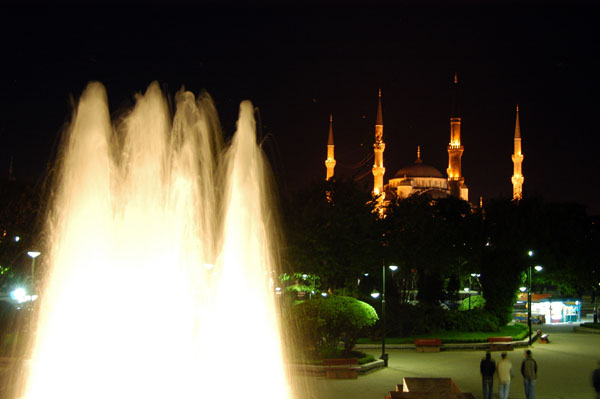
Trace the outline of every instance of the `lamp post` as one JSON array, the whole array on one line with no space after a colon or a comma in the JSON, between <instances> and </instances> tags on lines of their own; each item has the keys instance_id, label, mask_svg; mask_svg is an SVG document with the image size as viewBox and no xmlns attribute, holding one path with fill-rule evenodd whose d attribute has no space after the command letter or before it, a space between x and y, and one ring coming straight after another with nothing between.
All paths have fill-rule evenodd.
<instances>
[{"instance_id":1,"label":"lamp post","mask_svg":"<svg viewBox=\"0 0 600 399\"><path fill-rule=\"evenodd\" d=\"M35 261L37 257L41 254L39 251L28 251L27 254L32 258L31 275L31 293L32 299L35 292Z\"/></svg>"},{"instance_id":2,"label":"lamp post","mask_svg":"<svg viewBox=\"0 0 600 399\"><path fill-rule=\"evenodd\" d=\"M530 346L532 343L532 333L531 316L531 312L532 294L531 296L532 284L531 277L532 269L531 265L529 265L528 278L528 324L529 336L528 345Z\"/></svg>"},{"instance_id":3,"label":"lamp post","mask_svg":"<svg viewBox=\"0 0 600 399\"><path fill-rule=\"evenodd\" d=\"M382 310L381 314L382 320L382 353L380 359L384 361L384 367L388 367L388 360L389 356L385 351L386 329L386 302L385 298L386 280L386 269L385 262L382 266L382 294L381 292L382 302L381 308ZM374 290L370 295L374 298L378 298L380 293ZM393 272L397 270L398 266L394 265L390 265L389 269Z\"/></svg>"},{"instance_id":4,"label":"lamp post","mask_svg":"<svg viewBox=\"0 0 600 399\"><path fill-rule=\"evenodd\" d=\"M468 310L471 310L471 296L472 298L471 288L472 284L471 277L469 277L469 286L464 289L464 291L468 293Z\"/></svg>"},{"instance_id":5,"label":"lamp post","mask_svg":"<svg viewBox=\"0 0 600 399\"><path fill-rule=\"evenodd\" d=\"M528 324L529 336L528 345L530 346L532 343L532 326L531 317L532 295L532 266L530 262L528 269ZM542 266L536 265L535 268L536 271L540 272L543 268ZM530 257L533 257L533 251L531 250L527 252Z\"/></svg>"},{"instance_id":6,"label":"lamp post","mask_svg":"<svg viewBox=\"0 0 600 399\"><path fill-rule=\"evenodd\" d=\"M479 291L475 291L478 292L478 295L482 295L481 292L481 285L479 281L479 277L482 275L478 273L471 273L469 279L469 310L471 310L471 297L473 294L473 292L471 290L472 285L472 281L471 278L475 278L479 285Z\"/></svg>"},{"instance_id":7,"label":"lamp post","mask_svg":"<svg viewBox=\"0 0 600 399\"><path fill-rule=\"evenodd\" d=\"M596 323L598 322L598 305L597 301L598 297L598 287L595 286L594 288L595 292L594 299L594 311L593 322ZM598 283L598 286L600 286L600 283Z\"/></svg>"}]
</instances>

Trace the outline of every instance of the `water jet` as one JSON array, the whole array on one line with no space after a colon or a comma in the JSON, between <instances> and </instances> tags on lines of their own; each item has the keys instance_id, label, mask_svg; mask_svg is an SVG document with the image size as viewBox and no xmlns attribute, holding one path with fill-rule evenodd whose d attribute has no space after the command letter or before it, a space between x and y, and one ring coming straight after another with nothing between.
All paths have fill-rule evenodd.
<instances>
[{"instance_id":1,"label":"water jet","mask_svg":"<svg viewBox=\"0 0 600 399\"><path fill-rule=\"evenodd\" d=\"M34 345L30 372L21 391L26 399L137 398L213 398L221 396L232 380L247 391L268 399L292 396L283 366L282 341L278 326L272 280L276 268L271 231L273 216L265 193L269 190L264 176L267 165L256 140L253 104L242 101L236 132L229 146L224 146L214 105L208 94L195 95L182 91L176 95L176 111L172 117L158 83L152 83L143 95L138 95L133 109L121 121L111 121L105 88L99 83L90 83L80 98L63 141L45 234L48 238L44 250L48 274L42 289L37 335Z\"/></svg>"}]
</instances>

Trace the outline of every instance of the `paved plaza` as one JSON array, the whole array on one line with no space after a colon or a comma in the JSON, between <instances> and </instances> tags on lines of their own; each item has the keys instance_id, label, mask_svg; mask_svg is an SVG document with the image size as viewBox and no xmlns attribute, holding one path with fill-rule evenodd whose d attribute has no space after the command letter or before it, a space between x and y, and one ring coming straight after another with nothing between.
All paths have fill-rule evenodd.
<instances>
[{"instance_id":1,"label":"paved plaza","mask_svg":"<svg viewBox=\"0 0 600 399\"><path fill-rule=\"evenodd\" d=\"M461 391L473 393L477 399L482 398L479 364L484 355L484 351L468 350L453 350L436 353L419 353L412 349L389 349L389 368L380 369L352 380L329 380L322 377L293 376L294 399L383 399L388 391L395 389L396 384L402 383L403 377L447 377L452 378ZM543 326L542 330L550 335L550 344L535 343L532 348L533 355L538 364L537 399L595 399L595 394L591 385L591 374L600 359L600 334L573 332L573 326ZM513 365L514 376L510 389L510 399L525 399L522 379L520 375L520 365L526 348L519 348L507 353ZM5 399L6 378L9 370L0 361L0 399ZM381 351L377 349L363 350L378 357ZM497 362L500 358L500 352L493 352L492 356ZM497 398L497 381L495 381L493 397Z\"/></svg>"},{"instance_id":2,"label":"paved plaza","mask_svg":"<svg viewBox=\"0 0 600 399\"><path fill-rule=\"evenodd\" d=\"M360 376L355 380L328 380L322 377L295 377L293 383L297 399L383 399L387 392L395 389L395 385L401 383L403 377L451 377L462 392L471 392L478 398L482 398L482 391L479 364L484 355L483 351L464 350L433 353L418 353L414 350L389 349L389 367ZM538 364L538 377L536 389L537 399L595 399L595 393L591 385L591 374L600 359L600 334L573 332L573 326L554 327L544 326L543 331L550 333L550 344L535 343L531 349ZM510 388L510 399L525 399L522 378L520 374L520 365L524 355L525 348L519 348L507 353L512 362L514 375ZM381 352L377 350L364 350L378 357ZM500 352L493 352L492 356L497 362L500 358ZM494 397L497 398L497 381L494 381Z\"/></svg>"}]
</instances>

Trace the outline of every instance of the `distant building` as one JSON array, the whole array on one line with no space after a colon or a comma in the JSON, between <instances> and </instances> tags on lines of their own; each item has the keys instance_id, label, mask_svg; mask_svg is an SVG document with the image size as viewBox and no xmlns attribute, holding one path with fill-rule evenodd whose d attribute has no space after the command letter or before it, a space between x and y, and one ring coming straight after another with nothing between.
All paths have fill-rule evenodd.
<instances>
[{"instance_id":1,"label":"distant building","mask_svg":"<svg viewBox=\"0 0 600 399\"><path fill-rule=\"evenodd\" d=\"M458 78L455 74L453 84L453 99L450 120L450 140L447 147L448 155L448 167L445 175L433 166L425 164L422 159L420 145L417 149L417 158L413 163L403 167L399 170L385 183L384 177L386 170L384 163L384 153L386 146L383 140L383 118L381 89L379 90L377 114L375 128L375 140L373 145L374 157L372 170L373 178L373 184L372 195L378 199L380 206L396 198L405 198L414 194L427 194L434 198L440 198L451 196L469 201L469 190L462 172L462 156L465 149L461 141L461 119L459 115L457 103ZM511 179L513 186L513 199L518 200L522 198L524 177L522 171L523 155L521 149L521 141L518 109L517 105L517 112L514 142L514 153L512 157L514 165L513 175ZM325 179L330 180L334 175L334 168L336 164L334 157L332 118L330 116L330 125L326 159L325 163L327 170Z\"/></svg>"}]
</instances>

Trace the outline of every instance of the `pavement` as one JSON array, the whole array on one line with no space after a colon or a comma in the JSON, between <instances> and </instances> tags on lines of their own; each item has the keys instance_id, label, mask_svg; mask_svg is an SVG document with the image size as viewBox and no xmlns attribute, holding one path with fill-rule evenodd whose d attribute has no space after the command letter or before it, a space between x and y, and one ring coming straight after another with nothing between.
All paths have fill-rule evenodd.
<instances>
[{"instance_id":1,"label":"pavement","mask_svg":"<svg viewBox=\"0 0 600 399\"><path fill-rule=\"evenodd\" d=\"M291 381L295 399L383 399L387 392L395 389L396 384L401 384L403 377L451 377L462 392L471 392L478 398L482 398L482 391L479 364L485 353L483 350L452 350L435 353L419 353L412 349L389 349L389 367L363 375L354 380L330 380L320 377L293 376ZM600 335L586 332L576 332L573 324L541 326L542 331L549 334L550 343L546 344L535 342L531 348L534 358L538 364L538 378L536 386L536 399L595 399L595 393L591 384L591 374L600 359ZM520 365L526 348L516 348L507 354L513 365L514 377L510 387L510 399L524 399L523 381L520 372ZM380 349L365 349L363 351L380 357ZM500 358L500 352L492 352L492 356L497 362ZM494 397L497 398L497 384L495 380Z\"/></svg>"},{"instance_id":2,"label":"pavement","mask_svg":"<svg viewBox=\"0 0 600 399\"><path fill-rule=\"evenodd\" d=\"M388 392L395 389L396 384L401 384L403 377L447 377L452 378L461 391L473 393L477 399L482 398L482 391L479 364L486 351L469 349L447 350L435 353L418 353L414 348L406 349L395 349L391 348L386 351L389 355L389 367L370 372L352 380L329 380L323 377L292 375L290 382L294 399L383 399ZM532 345L533 358L538 362L538 378L536 386L536 399L592 399L596 397L591 384L591 374L600 359L600 334L575 330L576 324L541 325L542 332L549 334L550 343L546 344L537 342ZM520 367L526 348L520 347L507 353L513 365L514 377L510 387L510 399L525 399ZM9 386L11 359L0 359L0 399L6 399ZM381 353L379 348L362 350L378 358ZM492 352L492 356L497 362L500 358L500 352ZM497 398L497 384L495 380L494 397ZM234 375L231 383L235 382Z\"/></svg>"}]
</instances>

